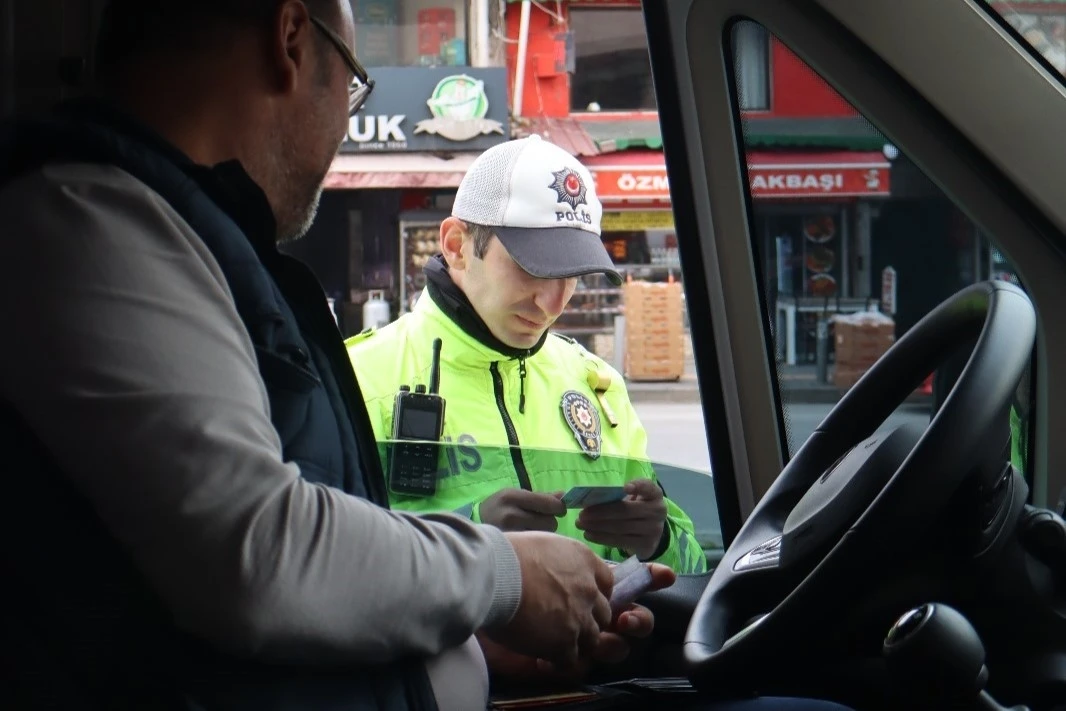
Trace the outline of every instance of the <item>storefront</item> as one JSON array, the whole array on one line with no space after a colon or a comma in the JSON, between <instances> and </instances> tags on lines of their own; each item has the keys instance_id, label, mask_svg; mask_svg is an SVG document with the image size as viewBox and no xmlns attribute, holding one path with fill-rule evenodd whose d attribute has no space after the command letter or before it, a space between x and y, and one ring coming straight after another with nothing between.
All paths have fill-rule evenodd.
<instances>
[{"instance_id":1,"label":"storefront","mask_svg":"<svg viewBox=\"0 0 1066 711\"><path fill-rule=\"evenodd\" d=\"M351 0L356 27L355 52L366 68L406 66L463 66L467 64L466 0Z\"/></svg>"},{"instance_id":2,"label":"storefront","mask_svg":"<svg viewBox=\"0 0 1066 711\"><path fill-rule=\"evenodd\" d=\"M891 163L882 152L784 149L772 151L753 151L748 154L748 174L754 205L754 232L757 254L769 279L767 299L778 315L780 358L790 365L814 356L806 339L806 322L824 311L845 313L862 309L875 297L871 284L871 221L874 208L890 195ZM598 193L604 204L603 239L622 272L642 281L667 281L680 279L677 244L670 204L669 186L662 152L654 150L627 150L586 157L584 161L594 174ZM604 353L621 305L621 289L613 289L605 281L587 277L559 327L575 336L586 338L592 347Z\"/></svg>"},{"instance_id":3,"label":"storefront","mask_svg":"<svg viewBox=\"0 0 1066 711\"><path fill-rule=\"evenodd\" d=\"M421 265L435 250L437 229L442 219L449 214L454 193L471 162L485 149L510 138L505 69L440 66L413 67L379 66L370 71L377 84L365 107L351 120L349 130L327 176L319 217L307 238L288 249L308 261L316 272L333 276L323 280L334 301L343 332L352 333L362 329L362 306L373 293L381 292L393 317L405 311L422 286ZM346 265L338 265L336 255L346 255Z\"/></svg>"}]
</instances>

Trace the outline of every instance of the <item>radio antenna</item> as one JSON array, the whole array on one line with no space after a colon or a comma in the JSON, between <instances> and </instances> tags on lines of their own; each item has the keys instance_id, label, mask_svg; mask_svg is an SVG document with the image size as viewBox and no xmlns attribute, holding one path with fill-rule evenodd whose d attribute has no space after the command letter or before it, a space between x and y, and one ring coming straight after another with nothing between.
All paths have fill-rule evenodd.
<instances>
[{"instance_id":1,"label":"radio antenna","mask_svg":"<svg viewBox=\"0 0 1066 711\"><path fill-rule=\"evenodd\" d=\"M433 340L433 353L432 357L430 379L428 389L428 394L437 394L439 390L440 366L440 354L442 346L442 341L439 337Z\"/></svg>"}]
</instances>

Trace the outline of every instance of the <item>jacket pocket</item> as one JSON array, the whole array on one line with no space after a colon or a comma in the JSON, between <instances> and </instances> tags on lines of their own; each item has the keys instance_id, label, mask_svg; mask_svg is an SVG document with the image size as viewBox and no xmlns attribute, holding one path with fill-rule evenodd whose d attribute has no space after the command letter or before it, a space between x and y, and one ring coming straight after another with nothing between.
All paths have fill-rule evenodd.
<instances>
[{"instance_id":1,"label":"jacket pocket","mask_svg":"<svg viewBox=\"0 0 1066 711\"><path fill-rule=\"evenodd\" d=\"M261 374L268 387L268 391L278 388L297 394L308 394L317 386L321 384L320 378L306 366L295 361L303 359L298 357L294 360L293 356L286 356L259 346L255 346L255 352Z\"/></svg>"}]
</instances>

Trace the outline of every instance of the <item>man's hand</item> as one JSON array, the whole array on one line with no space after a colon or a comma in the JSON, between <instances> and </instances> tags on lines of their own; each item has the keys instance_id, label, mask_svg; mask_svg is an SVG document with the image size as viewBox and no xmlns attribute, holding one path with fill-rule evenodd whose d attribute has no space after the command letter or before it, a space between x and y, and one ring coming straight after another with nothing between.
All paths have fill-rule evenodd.
<instances>
[{"instance_id":1,"label":"man's hand","mask_svg":"<svg viewBox=\"0 0 1066 711\"><path fill-rule=\"evenodd\" d=\"M650 558L656 551L663 535L667 516L667 508L662 489L652 479L635 479L625 485L627 497L622 501L594 506L584 509L576 520L576 527L584 531L585 539L591 542L622 549L643 559Z\"/></svg>"},{"instance_id":2,"label":"man's hand","mask_svg":"<svg viewBox=\"0 0 1066 711\"><path fill-rule=\"evenodd\" d=\"M558 517L564 516L567 510L561 500L563 493L540 493L517 489L504 489L483 501L479 508L481 521L506 531L538 531L555 532L558 525Z\"/></svg>"},{"instance_id":3,"label":"man's hand","mask_svg":"<svg viewBox=\"0 0 1066 711\"><path fill-rule=\"evenodd\" d=\"M654 628L654 617L652 611L638 604L632 604L614 619L607 631L601 634L592 661L598 663L621 663L630 653L630 639L642 639L650 636ZM647 592L663 589L672 586L676 580L676 573L669 567L661 564L649 563L647 567L653 578Z\"/></svg>"},{"instance_id":4,"label":"man's hand","mask_svg":"<svg viewBox=\"0 0 1066 711\"><path fill-rule=\"evenodd\" d=\"M611 624L612 616L609 601L613 583L610 567L581 542L549 533L535 532L506 533L518 557L522 579L521 599L515 615L507 625L483 631L494 641L515 652L554 662L565 668L572 666L581 658L589 655L598 644L600 632Z\"/></svg>"},{"instance_id":5,"label":"man's hand","mask_svg":"<svg viewBox=\"0 0 1066 711\"><path fill-rule=\"evenodd\" d=\"M569 666L560 666L540 658L515 652L479 633L478 637L491 674L495 677L518 682L578 681L593 664L615 664L624 661L630 652L630 640L649 637L654 628L654 616L650 610L640 605L632 605L614 620L609 628L599 634L595 645L588 654ZM658 564L648 564L653 577L652 591L671 586L676 579L675 573L668 567Z\"/></svg>"}]
</instances>

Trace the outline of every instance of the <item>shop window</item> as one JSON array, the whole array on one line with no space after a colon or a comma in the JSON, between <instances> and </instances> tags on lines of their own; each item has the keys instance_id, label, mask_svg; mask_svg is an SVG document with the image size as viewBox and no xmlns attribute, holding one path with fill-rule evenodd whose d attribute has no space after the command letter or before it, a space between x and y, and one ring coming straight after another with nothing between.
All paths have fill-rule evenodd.
<instances>
[{"instance_id":1,"label":"shop window","mask_svg":"<svg viewBox=\"0 0 1066 711\"><path fill-rule=\"evenodd\" d=\"M356 53L366 67L398 66L462 66L468 63L466 35L466 3L461 0L351 0L356 26Z\"/></svg>"},{"instance_id":2,"label":"shop window","mask_svg":"<svg viewBox=\"0 0 1066 711\"><path fill-rule=\"evenodd\" d=\"M570 26L573 33L576 57L574 74L571 83L571 106L574 111L615 111L656 110L656 105L643 18L639 8L575 8L570 9ZM737 67L741 106L744 110L768 110L770 106L770 86L769 35L761 26L753 23L742 23L736 41L741 60Z\"/></svg>"},{"instance_id":3,"label":"shop window","mask_svg":"<svg viewBox=\"0 0 1066 711\"><path fill-rule=\"evenodd\" d=\"M656 106L646 35L640 8L599 9L595 8L574 8L569 12L576 56L575 69L571 84L571 107L576 111L655 110Z\"/></svg>"}]
</instances>

